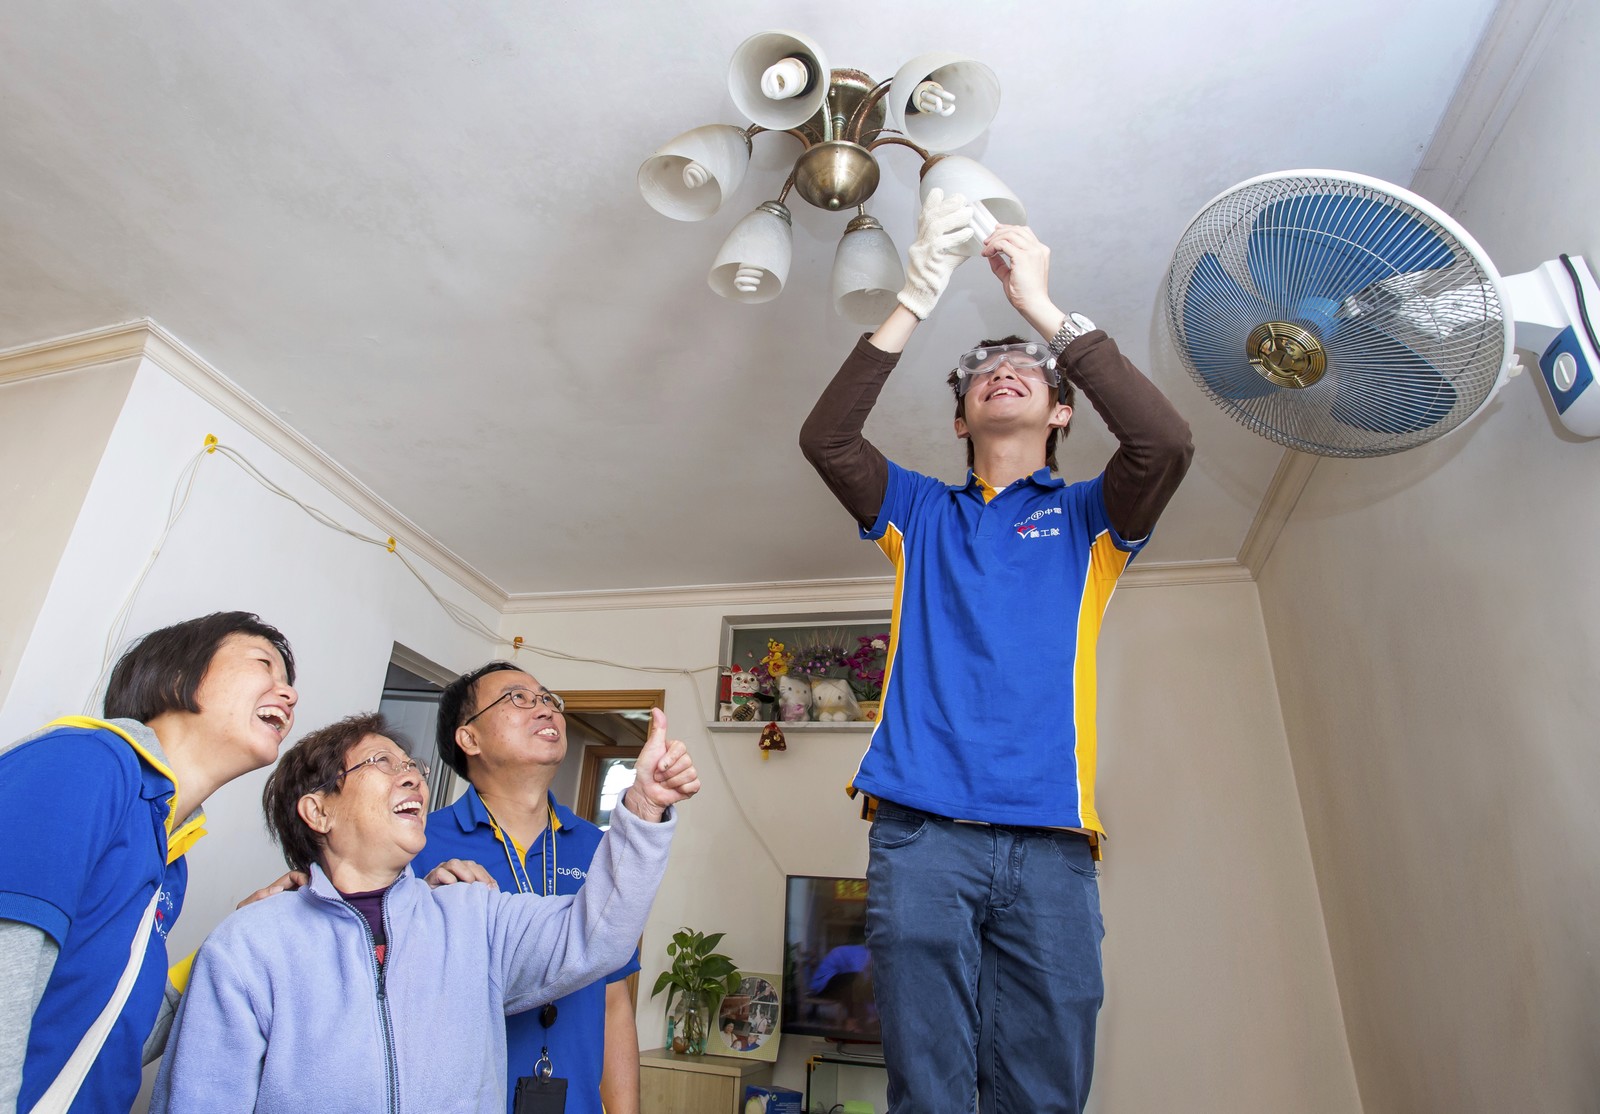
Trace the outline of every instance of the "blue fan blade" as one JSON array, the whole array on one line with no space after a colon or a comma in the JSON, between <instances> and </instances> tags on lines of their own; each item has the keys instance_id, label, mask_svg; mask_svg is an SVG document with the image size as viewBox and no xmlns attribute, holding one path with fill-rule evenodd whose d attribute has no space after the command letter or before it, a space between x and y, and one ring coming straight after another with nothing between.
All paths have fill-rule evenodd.
<instances>
[{"instance_id":1,"label":"blue fan blade","mask_svg":"<svg viewBox=\"0 0 1600 1114\"><path fill-rule=\"evenodd\" d=\"M1266 207L1254 221L1247 246L1247 266L1256 290L1290 316L1327 330L1341 301L1378 280L1401 274L1447 266L1455 258L1446 242L1415 217L1383 200L1328 194L1295 196Z\"/></svg>"},{"instance_id":2,"label":"blue fan blade","mask_svg":"<svg viewBox=\"0 0 1600 1114\"><path fill-rule=\"evenodd\" d=\"M1408 434L1432 426L1449 414L1457 401L1458 389L1431 364L1403 343L1365 324L1343 320L1328 343L1330 371L1337 379L1329 416L1350 427L1381 434Z\"/></svg>"},{"instance_id":3,"label":"blue fan blade","mask_svg":"<svg viewBox=\"0 0 1600 1114\"><path fill-rule=\"evenodd\" d=\"M1183 301L1183 329L1189 356L1197 373L1218 397L1235 401L1263 396L1276 388L1254 370L1246 355L1246 340L1254 326L1271 319L1267 304L1244 288L1223 269L1216 256L1208 252L1200 259L1190 277Z\"/></svg>"}]
</instances>

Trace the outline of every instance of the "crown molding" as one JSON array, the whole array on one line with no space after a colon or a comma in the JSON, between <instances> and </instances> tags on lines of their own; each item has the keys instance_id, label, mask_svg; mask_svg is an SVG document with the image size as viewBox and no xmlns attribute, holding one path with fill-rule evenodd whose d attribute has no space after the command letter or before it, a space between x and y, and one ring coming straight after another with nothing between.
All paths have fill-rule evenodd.
<instances>
[{"instance_id":1,"label":"crown molding","mask_svg":"<svg viewBox=\"0 0 1600 1114\"><path fill-rule=\"evenodd\" d=\"M811 607L844 604L858 604L886 608L892 603L893 577L868 577L824 580L678 586L671 587L547 593L515 593L508 597L502 614L517 614L682 608L702 606L727 607L758 607L770 604L787 604Z\"/></svg>"},{"instance_id":2,"label":"crown molding","mask_svg":"<svg viewBox=\"0 0 1600 1114\"><path fill-rule=\"evenodd\" d=\"M1203 561L1152 563L1142 566L1135 564L1118 581L1117 590L1253 582L1253 576L1250 570L1235 560L1221 559Z\"/></svg>"},{"instance_id":3,"label":"crown molding","mask_svg":"<svg viewBox=\"0 0 1600 1114\"><path fill-rule=\"evenodd\" d=\"M423 558L502 615L677 608L705 606L727 609L758 608L776 605L821 608L856 605L885 609L892 605L892 576L547 593L508 593L422 530L321 450L151 319L141 319L0 352L0 382L15 381L137 358L147 359L201 396L396 539L401 547ZM1282 482L1285 466L1281 465L1238 560L1134 564L1118 583L1121 589L1250 582L1260 567L1245 558L1264 542L1263 561L1305 481L1301 478L1291 492ZM1269 536L1261 527L1275 498L1288 499Z\"/></svg>"},{"instance_id":4,"label":"crown molding","mask_svg":"<svg viewBox=\"0 0 1600 1114\"><path fill-rule=\"evenodd\" d=\"M0 352L0 382L21 380L138 357L146 359L172 376L321 484L327 490L395 539L399 546L425 560L496 611L506 606L507 593L399 512L300 433L287 424L155 322L146 318Z\"/></svg>"},{"instance_id":5,"label":"crown molding","mask_svg":"<svg viewBox=\"0 0 1600 1114\"><path fill-rule=\"evenodd\" d=\"M845 604L887 608L892 605L893 576L843 579L687 586L583 592L519 593L509 596L502 612L506 615L702 607L743 608L782 604L816 609ZM1246 582L1253 580L1250 571L1235 560L1136 564L1119 580L1118 589Z\"/></svg>"},{"instance_id":6,"label":"crown molding","mask_svg":"<svg viewBox=\"0 0 1600 1114\"><path fill-rule=\"evenodd\" d=\"M1500 0L1494 11L1412 179L1409 188L1448 211L1453 211L1504 125L1572 5L1572 0Z\"/></svg>"},{"instance_id":7,"label":"crown molding","mask_svg":"<svg viewBox=\"0 0 1600 1114\"><path fill-rule=\"evenodd\" d=\"M70 335L44 342L0 350L0 382L16 382L58 373L95 367L123 360L141 357L144 353L149 322L133 321Z\"/></svg>"},{"instance_id":8,"label":"crown molding","mask_svg":"<svg viewBox=\"0 0 1600 1114\"><path fill-rule=\"evenodd\" d=\"M1258 579L1279 537L1316 467L1320 457L1292 450L1285 450L1255 517L1241 545L1237 560L1252 579Z\"/></svg>"}]
</instances>

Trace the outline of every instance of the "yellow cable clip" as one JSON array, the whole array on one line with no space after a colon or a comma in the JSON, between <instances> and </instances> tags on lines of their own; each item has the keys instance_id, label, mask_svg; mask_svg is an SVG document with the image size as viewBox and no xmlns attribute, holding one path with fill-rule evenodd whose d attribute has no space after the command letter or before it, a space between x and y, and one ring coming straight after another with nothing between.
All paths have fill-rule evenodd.
<instances>
[{"instance_id":1,"label":"yellow cable clip","mask_svg":"<svg viewBox=\"0 0 1600 1114\"><path fill-rule=\"evenodd\" d=\"M512 642L513 652L521 651L520 650L523 646L524 640L522 636L515 636Z\"/></svg>"},{"instance_id":2,"label":"yellow cable clip","mask_svg":"<svg viewBox=\"0 0 1600 1114\"><path fill-rule=\"evenodd\" d=\"M207 434L204 439L203 443L204 451L209 454L214 453L219 443L218 438L213 434Z\"/></svg>"},{"instance_id":3,"label":"yellow cable clip","mask_svg":"<svg viewBox=\"0 0 1600 1114\"><path fill-rule=\"evenodd\" d=\"M396 539L392 536L387 538L387 547L388 552L392 553L396 552Z\"/></svg>"}]
</instances>

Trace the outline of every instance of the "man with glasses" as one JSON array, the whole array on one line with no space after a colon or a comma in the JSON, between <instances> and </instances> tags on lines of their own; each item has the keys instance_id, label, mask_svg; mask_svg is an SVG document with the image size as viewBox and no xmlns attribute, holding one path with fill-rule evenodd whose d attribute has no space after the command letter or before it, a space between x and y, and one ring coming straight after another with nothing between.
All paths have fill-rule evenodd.
<instances>
[{"instance_id":1,"label":"man with glasses","mask_svg":"<svg viewBox=\"0 0 1600 1114\"><path fill-rule=\"evenodd\" d=\"M926 200L897 308L874 334L859 341L806 420L799 443L830 488L896 568L895 630L879 722L850 788L870 817L867 932L889 1078L890 1109L921 1114L969 1114L977 1092L981 1110L1081 1110L1087 1101L1102 992L1097 864L1103 828L1095 802L1095 641L1113 588L1178 485L1193 453L1187 425L1158 390L1082 315L1065 313L1049 298L1049 249L1026 227L1000 225L981 248L1008 299L1042 340L985 342L960 357L948 380L955 396L955 434L967 442L967 479L953 486L895 465L861 435L865 420L909 339L974 246L974 206L933 189ZM1100 475L1068 485L1054 476L1056 448L1073 418L1074 384L1083 390L1120 444Z\"/></svg>"},{"instance_id":2,"label":"man with glasses","mask_svg":"<svg viewBox=\"0 0 1600 1114\"><path fill-rule=\"evenodd\" d=\"M571 895L581 888L602 832L557 802L549 788L568 749L563 700L513 663L495 660L454 680L442 692L436 729L439 757L471 785L455 804L428 815L426 847L415 862L418 872L451 858L480 863L506 892ZM603 1101L606 1114L639 1114L638 1042L633 1002L625 979L640 968L637 950L628 963L604 979L541 1007L507 1017L507 1110L511 1110L517 1078L546 1070L568 1082L567 1114L601 1114Z\"/></svg>"}]
</instances>

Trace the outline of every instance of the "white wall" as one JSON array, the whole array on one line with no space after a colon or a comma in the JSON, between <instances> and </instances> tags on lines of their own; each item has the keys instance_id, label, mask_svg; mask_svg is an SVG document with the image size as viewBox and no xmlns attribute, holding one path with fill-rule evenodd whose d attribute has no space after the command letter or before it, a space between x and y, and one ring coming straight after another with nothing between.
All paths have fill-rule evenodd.
<instances>
[{"instance_id":1,"label":"white wall","mask_svg":"<svg viewBox=\"0 0 1600 1114\"><path fill-rule=\"evenodd\" d=\"M1538 384L1524 375L1473 426L1440 443L1380 461L1320 463L1264 572L1261 593L1354 1059L1367 1114L1509 1110L1592 1111L1600 1086L1600 964L1594 947L1600 915L1600 751L1593 742L1600 717L1600 587L1589 573L1600 545L1600 445L1562 435ZM1600 132L1595 107L1600 101L1600 5L1576 3L1455 213L1508 274L1564 252L1600 258Z\"/></svg>"},{"instance_id":2,"label":"white wall","mask_svg":"<svg viewBox=\"0 0 1600 1114\"><path fill-rule=\"evenodd\" d=\"M129 361L0 384L0 553L4 553L4 591L0 593L0 701L4 700L105 445L134 376L137 361Z\"/></svg>"},{"instance_id":3,"label":"white wall","mask_svg":"<svg viewBox=\"0 0 1600 1114\"><path fill-rule=\"evenodd\" d=\"M132 609L129 636L220 608L252 610L284 631L294 647L299 671L296 737L341 716L377 708L394 641L449 667L464 667L494 655L494 646L454 624L392 555L319 525L294 505L266 491L220 454L204 457L187 510L164 546ZM101 667L108 627L161 533L177 476L208 433L215 433L278 483L352 528L377 536L387 531L362 519L311 479L152 363L143 361L108 442L0 714L0 735L13 739L56 716L83 711ZM266 836L259 801L265 770L226 785L207 802L209 835L190 852L191 880L185 908L168 944L174 959L187 953L250 891L281 874L285 865ZM473 612L492 630L499 614L426 565L420 566L441 594Z\"/></svg>"},{"instance_id":4,"label":"white wall","mask_svg":"<svg viewBox=\"0 0 1600 1114\"><path fill-rule=\"evenodd\" d=\"M1249 583L1213 586L1123 589L1114 600L1102 646L1102 800L1111 834L1103 883L1108 999L1103 1016L1094 1109L1102 1114L1161 1110L1349 1112L1359 1110L1255 589ZM665 943L679 925L727 933L724 948L742 967L780 971L784 874L864 874L866 826L843 792L866 743L864 734L789 732L789 750L762 762L754 733L707 732L712 674L699 680L523 655L529 669L553 689L664 687L670 726L695 752L705 789L685 810L672 861L644 939L642 995L665 966ZM859 599L784 607L737 604L509 615L501 632L568 653L641 665L692 668L716 663L722 615L862 609ZM779 1059L777 1082L802 1089L810 1038L788 1038ZM643 998L639 1010L640 1042L651 1048L663 1041L661 999Z\"/></svg>"},{"instance_id":5,"label":"white wall","mask_svg":"<svg viewBox=\"0 0 1600 1114\"><path fill-rule=\"evenodd\" d=\"M1359 1110L1254 587L1246 583L1199 587L1133 587L1118 592L1102 647L1102 803L1112 831L1104 887L1108 987L1095 1106L1100 1114L1167 1109L1344 1112ZM299 731L377 704L394 642L448 668L465 668L506 651L455 627L390 554L326 529L255 484L222 456L203 458L190 503L133 606L130 634L215 608L251 608L282 627L294 643L301 668ZM644 941L645 991L663 965L665 940L680 924L728 932L726 948L747 969L779 971L784 874L863 874L866 828L843 791L866 741L860 733L792 733L788 752L762 762L752 734L710 733L712 673L689 677L551 659L529 652L517 659L553 689L663 689L672 726L696 751L706 791L685 810L683 830ZM88 492L0 716L0 731L13 737L58 714L82 709L100 667L107 628L160 532L178 475L208 432L218 434L286 487L366 533L383 534L150 362L141 364ZM715 666L724 613L858 611L871 601L811 599L801 606L721 602L649 609L498 615L433 571L434 585L511 636L589 658L684 669ZM260 773L222 789L209 804L211 835L193 851L191 896L172 938L174 955L193 947L238 899L282 870L259 819ZM801 1087L810 1039L790 1039L778 1066L778 1082ZM657 1046L663 1037L660 1000L643 999L639 1012L642 1043Z\"/></svg>"}]
</instances>

